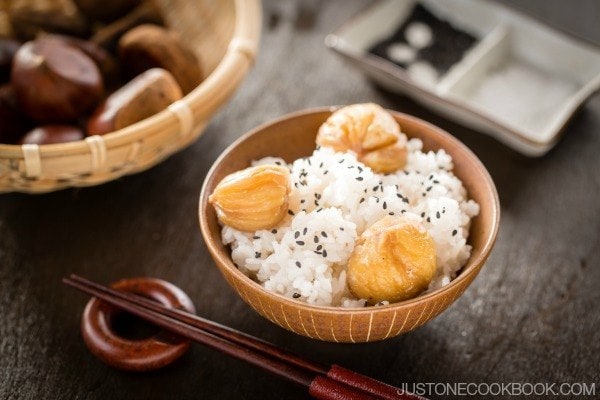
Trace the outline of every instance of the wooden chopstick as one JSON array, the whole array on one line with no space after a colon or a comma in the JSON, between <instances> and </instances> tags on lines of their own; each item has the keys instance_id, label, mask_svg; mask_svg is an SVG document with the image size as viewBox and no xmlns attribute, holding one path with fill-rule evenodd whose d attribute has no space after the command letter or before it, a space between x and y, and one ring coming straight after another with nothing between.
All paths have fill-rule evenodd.
<instances>
[{"instance_id":1,"label":"wooden chopstick","mask_svg":"<svg viewBox=\"0 0 600 400\"><path fill-rule=\"evenodd\" d=\"M300 357L277 347L270 343L184 311L165 307L157 303L140 296L106 287L75 275L62 279L65 283L180 335L218 349L227 354L246 361L279 376L306 387L313 396L324 399L341 399L345 398L360 399L405 399L410 400L423 398L357 373L335 365L329 369L317 363Z\"/></svg>"}]
</instances>

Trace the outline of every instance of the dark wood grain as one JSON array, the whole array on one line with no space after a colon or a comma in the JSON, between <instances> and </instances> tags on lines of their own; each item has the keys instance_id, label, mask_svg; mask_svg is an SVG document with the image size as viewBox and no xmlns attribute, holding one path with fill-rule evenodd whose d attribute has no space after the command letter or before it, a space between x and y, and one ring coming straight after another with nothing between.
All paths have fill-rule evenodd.
<instances>
[{"instance_id":1,"label":"dark wood grain","mask_svg":"<svg viewBox=\"0 0 600 400\"><path fill-rule=\"evenodd\" d=\"M280 399L305 399L301 389L198 345L171 368L144 374L123 373L109 368L87 351L79 332L79 320L87 298L62 286L59 278L72 272L106 283L126 277L145 275L170 280L189 294L201 315L263 338L324 363L336 363L396 385L406 382L595 382L598 394L600 377L600 199L600 96L593 97L571 124L563 140L546 156L537 160L522 157L484 135L445 120L406 99L380 90L322 46L324 35L366 5L368 1L269 1L264 2L264 30L258 62L231 103L221 111L199 142L147 172L93 188L67 190L42 196L0 195L0 398L31 399ZM498 242L486 266L465 294L447 312L416 331L391 340L365 345L339 345L312 341L280 329L260 317L241 301L224 281L205 250L197 224L197 202L203 178L218 154L239 135L268 119L306 107L359 102L370 101L424 118L456 135L477 153L496 181L502 204L502 220ZM553 24L600 43L600 4L594 0L571 2L556 0L510 0Z\"/></svg>"}]
</instances>

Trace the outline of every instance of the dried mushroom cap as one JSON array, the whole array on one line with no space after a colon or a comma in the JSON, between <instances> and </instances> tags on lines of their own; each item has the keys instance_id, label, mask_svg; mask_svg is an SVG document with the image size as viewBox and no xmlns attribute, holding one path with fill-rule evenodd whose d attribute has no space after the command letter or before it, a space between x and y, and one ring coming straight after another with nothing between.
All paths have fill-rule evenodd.
<instances>
[{"instance_id":1,"label":"dried mushroom cap","mask_svg":"<svg viewBox=\"0 0 600 400\"><path fill-rule=\"evenodd\" d=\"M250 167L226 176L217 186L209 198L209 202L215 207L219 220L224 224L243 231L254 231L264 229L269 229L277 225L284 217L288 210L288 206L290 187L290 174L287 168L277 165L259 165L261 166Z\"/></svg>"},{"instance_id":2,"label":"dried mushroom cap","mask_svg":"<svg viewBox=\"0 0 600 400\"><path fill-rule=\"evenodd\" d=\"M357 239L356 246L348 262L347 280L350 290L356 297L366 299L373 304L384 300L395 302L412 298L426 289L433 278L436 268L436 257L434 241L427 231L418 221L402 216L386 216L371 226Z\"/></svg>"},{"instance_id":3,"label":"dried mushroom cap","mask_svg":"<svg viewBox=\"0 0 600 400\"><path fill-rule=\"evenodd\" d=\"M406 162L406 136L401 133L399 125L388 112L378 105L371 103L356 104L341 108L332 114L320 128L316 140L319 145L332 148L336 151L345 151L352 150L357 154L358 160L364 163L376 172L383 173L392 172L403 167Z\"/></svg>"}]
</instances>

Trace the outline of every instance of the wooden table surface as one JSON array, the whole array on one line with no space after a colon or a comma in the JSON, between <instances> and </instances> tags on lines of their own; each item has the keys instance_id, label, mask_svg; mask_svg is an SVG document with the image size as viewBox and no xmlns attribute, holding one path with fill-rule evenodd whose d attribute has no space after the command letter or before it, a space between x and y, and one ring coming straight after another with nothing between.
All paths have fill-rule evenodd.
<instances>
[{"instance_id":1,"label":"wooden table surface","mask_svg":"<svg viewBox=\"0 0 600 400\"><path fill-rule=\"evenodd\" d=\"M97 399L307 399L303 390L199 345L171 367L150 373L125 373L113 370L91 355L80 337L79 321L87 297L62 285L60 278L72 272L106 283L126 277L151 276L174 282L192 297L201 315L258 336L322 362L337 363L396 385L406 382L595 382L598 395L600 386L600 96L592 97L569 127L563 140L546 157L528 160L490 138L445 120L405 98L378 90L359 73L325 48L322 42L326 34L366 5L368 1L265 1L264 6L264 30L257 64L231 102L220 112L198 142L149 171L97 187L65 190L45 195L0 194L0 398ZM267 120L305 107L362 102L370 101L426 119L454 134L477 154L489 170L497 186L502 206L501 228L495 249L479 276L462 297L438 318L413 332L381 342L358 345L332 344L306 339L275 326L250 309L224 281L207 253L197 225L197 204L202 180L219 153L240 134ZM600 5L598 1L511 0L549 22L600 43Z\"/></svg>"}]
</instances>

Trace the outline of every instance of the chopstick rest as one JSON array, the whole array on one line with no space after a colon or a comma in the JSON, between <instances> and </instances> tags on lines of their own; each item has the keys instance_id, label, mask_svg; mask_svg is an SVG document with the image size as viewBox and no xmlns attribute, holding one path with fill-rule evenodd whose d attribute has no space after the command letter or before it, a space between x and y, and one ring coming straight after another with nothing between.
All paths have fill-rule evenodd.
<instances>
[{"instance_id":1,"label":"chopstick rest","mask_svg":"<svg viewBox=\"0 0 600 400\"><path fill-rule=\"evenodd\" d=\"M83 314L81 322L81 331L85 342L90 351L104 362L117 369L132 371L146 371L160 368L169 365L183 355L189 348L191 341L166 330L161 330L151 337L140 340L133 340L122 337L115 331L113 323L117 314L124 311L96 298L92 298L88 303ZM183 310L195 314L195 308L190 298L182 290L170 283L159 279L147 278L132 278L119 281L111 285L112 288L140 295L153 300L167 307Z\"/></svg>"}]
</instances>

